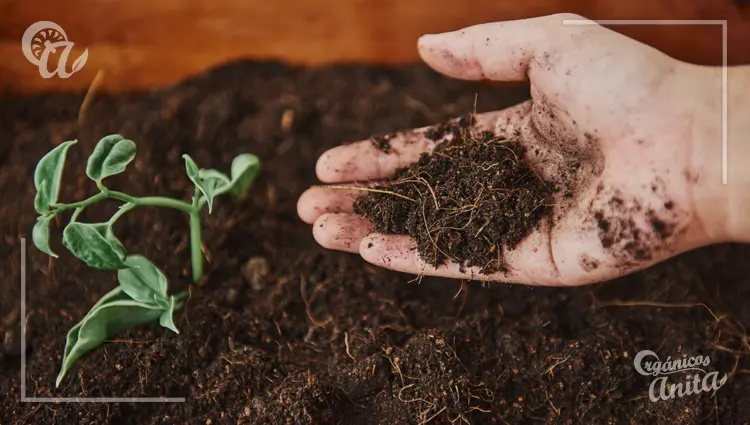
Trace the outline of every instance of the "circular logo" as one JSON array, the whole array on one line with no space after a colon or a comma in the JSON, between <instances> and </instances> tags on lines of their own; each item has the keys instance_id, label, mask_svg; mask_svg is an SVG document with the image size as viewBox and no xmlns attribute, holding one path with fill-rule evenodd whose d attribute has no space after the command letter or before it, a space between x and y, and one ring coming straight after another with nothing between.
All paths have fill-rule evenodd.
<instances>
[{"instance_id":1,"label":"circular logo","mask_svg":"<svg viewBox=\"0 0 750 425\"><path fill-rule=\"evenodd\" d=\"M88 56L88 49L84 49L83 53L73 61L70 72L67 71L67 63L75 43L68 40L66 32L57 24L50 21L41 21L30 25L22 36L22 51L27 60L38 68L40 75L44 78L50 78L56 75L62 78L68 78L84 66ZM54 53L58 53L57 66L53 71L49 71L48 62Z\"/></svg>"},{"instance_id":2,"label":"circular logo","mask_svg":"<svg viewBox=\"0 0 750 425\"><path fill-rule=\"evenodd\" d=\"M41 21L33 24L27 28L22 38L22 49L25 56L31 63L38 66L44 51L52 47L53 44L68 41L66 33L58 24L48 21Z\"/></svg>"}]
</instances>

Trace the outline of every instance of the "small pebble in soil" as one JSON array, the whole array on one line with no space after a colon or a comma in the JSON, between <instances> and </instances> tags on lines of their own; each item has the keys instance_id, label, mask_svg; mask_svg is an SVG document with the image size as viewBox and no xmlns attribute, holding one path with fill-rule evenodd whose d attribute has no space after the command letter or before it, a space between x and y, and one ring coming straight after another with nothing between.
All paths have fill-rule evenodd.
<instances>
[{"instance_id":1,"label":"small pebble in soil","mask_svg":"<svg viewBox=\"0 0 750 425\"><path fill-rule=\"evenodd\" d=\"M235 288L232 287L227 290L226 295L226 300L229 305L232 305L236 303L238 299L239 291Z\"/></svg>"},{"instance_id":2,"label":"small pebble in soil","mask_svg":"<svg viewBox=\"0 0 750 425\"><path fill-rule=\"evenodd\" d=\"M20 312L18 309L14 309L4 317L0 319L0 336L2 336L3 355L9 357L19 357L21 352L20 325Z\"/></svg>"},{"instance_id":3,"label":"small pebble in soil","mask_svg":"<svg viewBox=\"0 0 750 425\"><path fill-rule=\"evenodd\" d=\"M3 355L10 357L16 357L20 356L21 349L20 340L20 332L18 332L14 329L5 330L3 337Z\"/></svg>"},{"instance_id":4,"label":"small pebble in soil","mask_svg":"<svg viewBox=\"0 0 750 425\"><path fill-rule=\"evenodd\" d=\"M257 256L259 257L251 257L242 267L242 274L253 290L260 291L266 287L266 279L269 273L269 266L266 258Z\"/></svg>"}]
</instances>

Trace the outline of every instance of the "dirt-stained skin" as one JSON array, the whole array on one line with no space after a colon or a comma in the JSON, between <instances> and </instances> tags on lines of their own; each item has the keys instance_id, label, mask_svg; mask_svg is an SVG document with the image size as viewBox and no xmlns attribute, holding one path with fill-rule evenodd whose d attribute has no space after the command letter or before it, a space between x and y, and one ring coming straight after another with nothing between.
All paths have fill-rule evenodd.
<instances>
[{"instance_id":1,"label":"dirt-stained skin","mask_svg":"<svg viewBox=\"0 0 750 425\"><path fill-rule=\"evenodd\" d=\"M414 252L415 242L404 236L368 234L366 222L353 225L348 236L337 242L340 231L333 225L316 230L316 239L325 246L359 253L368 261L402 271L459 278L508 281L545 285L578 285L606 280L644 268L673 255L712 242L717 229L706 227L704 206L696 204L696 187L701 185L705 166L697 166L706 150L696 135L708 132L695 127L700 118L697 105L707 102L684 88L694 86L695 69L626 37L596 25L562 25L562 20L583 18L566 14L535 19L480 25L451 33L423 37L418 44L422 58L434 69L450 77L474 80L488 79L505 81L530 80L532 100L500 111L477 114L472 131L492 131L496 136L519 141L525 148L527 161L542 180L556 188L550 215L513 249L502 252L509 271L484 276L478 269L464 269L449 263L436 267L423 263ZM389 178L396 170L417 160L420 154L431 151L435 144L452 137L445 124L405 131L327 151L316 164L319 177L326 183L358 182ZM338 202L351 204L351 199L316 201L312 191L300 199L300 214L312 222L329 219L305 211L312 208L333 212ZM348 237L362 238L359 246L352 242Z\"/></svg>"}]
</instances>

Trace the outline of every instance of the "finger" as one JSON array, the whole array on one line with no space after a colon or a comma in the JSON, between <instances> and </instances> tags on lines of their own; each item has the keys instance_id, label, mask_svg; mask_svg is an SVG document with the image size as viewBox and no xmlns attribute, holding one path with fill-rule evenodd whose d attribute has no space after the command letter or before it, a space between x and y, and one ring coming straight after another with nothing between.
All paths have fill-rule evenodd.
<instances>
[{"instance_id":1,"label":"finger","mask_svg":"<svg viewBox=\"0 0 750 425\"><path fill-rule=\"evenodd\" d=\"M322 181L328 183L375 180L387 178L398 169L409 165L417 161L422 153L430 152L436 144L427 134L438 126L430 126L397 133L390 138L389 143L392 148L386 153L370 140L362 141L336 147L329 150L320 157L316 166L317 177ZM510 137L520 128L524 116L528 115L532 103L527 102L499 111L477 114L475 123L470 129L475 132L492 131L499 136ZM450 140L452 134L447 134L436 142Z\"/></svg>"},{"instance_id":2,"label":"finger","mask_svg":"<svg viewBox=\"0 0 750 425\"><path fill-rule=\"evenodd\" d=\"M436 143L423 135L428 127L393 134L388 141L390 147L386 152L372 139L335 147L324 153L318 160L316 166L316 172L320 181L327 183L349 182L350 181L380 179L388 177L397 169L417 161L422 153L431 151Z\"/></svg>"},{"instance_id":3,"label":"finger","mask_svg":"<svg viewBox=\"0 0 750 425\"><path fill-rule=\"evenodd\" d=\"M368 234L372 231L372 224L368 221L355 215L339 213L327 213L320 216L313 224L313 236L318 243L325 248L355 253L359 252L360 241Z\"/></svg>"},{"instance_id":4,"label":"finger","mask_svg":"<svg viewBox=\"0 0 750 425\"><path fill-rule=\"evenodd\" d=\"M322 214L329 213L353 213L353 204L357 197L362 195L363 191L347 189L334 189L323 186L318 187L313 187L305 191L300 197L297 204L297 209L299 217L306 223L311 224L315 222Z\"/></svg>"},{"instance_id":5,"label":"finger","mask_svg":"<svg viewBox=\"0 0 750 425\"><path fill-rule=\"evenodd\" d=\"M462 269L457 263L451 262L435 267L422 259L418 251L415 240L406 235L385 235L376 233L370 234L363 238L360 244L360 255L367 261L373 264L394 270L413 274L463 279L484 280L547 286L563 286L567 284L561 280L549 253L548 232L541 230L533 232L512 250L504 252L504 260L508 268L508 272L500 272L488 275L481 273L478 267Z\"/></svg>"},{"instance_id":6,"label":"finger","mask_svg":"<svg viewBox=\"0 0 750 425\"><path fill-rule=\"evenodd\" d=\"M571 14L557 14L543 17L478 25L453 32L422 36L418 42L418 49L421 57L428 65L437 71L454 78L473 80L489 79L499 81L518 81L526 79L529 71L540 55L550 54L552 43L556 43L561 36L582 27L563 26L563 20L580 20L584 18Z\"/></svg>"},{"instance_id":7,"label":"finger","mask_svg":"<svg viewBox=\"0 0 750 425\"><path fill-rule=\"evenodd\" d=\"M360 197L366 194L369 188L377 185L377 182L371 182L364 184L359 184L353 183L342 185L314 186L308 189L299 198L297 207L300 218L305 222L311 224L321 215L325 213L347 213L352 214L354 211L354 203Z\"/></svg>"}]
</instances>

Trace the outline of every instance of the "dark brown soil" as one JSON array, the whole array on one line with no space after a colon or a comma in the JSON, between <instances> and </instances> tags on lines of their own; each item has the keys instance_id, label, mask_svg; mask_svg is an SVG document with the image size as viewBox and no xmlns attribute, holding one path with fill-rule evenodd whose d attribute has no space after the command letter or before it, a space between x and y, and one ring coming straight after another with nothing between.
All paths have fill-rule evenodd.
<instances>
[{"instance_id":1,"label":"dark brown soil","mask_svg":"<svg viewBox=\"0 0 750 425\"><path fill-rule=\"evenodd\" d=\"M742 325L750 327L750 246L726 245L701 249L617 281L583 288L536 288L430 279L415 283L413 277L372 267L355 255L329 251L315 245L310 228L296 217L296 198L315 181L314 164L319 154L336 144L442 121L472 110L476 92L479 112L511 105L527 98L528 88L493 88L445 79L422 67L394 70L357 67L305 70L270 64L241 63L222 68L183 84L148 93L95 97L81 128L76 117L84 94L0 98L0 295L0 424L90 424L383 423L392 424L447 423L741 423L750 420L750 385L747 342ZM32 174L37 160L54 145L76 137L80 142L70 152L61 199L69 201L93 194L96 188L84 177L85 160L99 138L115 131L137 142L139 151L133 166L110 184L135 195L162 195L189 199L192 191L180 156L187 152L202 166L226 170L235 154L252 151L263 159L263 172L249 197L236 204L221 198L204 224L208 276L176 320L179 336L155 324L129 331L81 360L70 372L59 390L54 387L67 332L115 282L114 273L87 269L55 242L60 258L52 261L33 247L29 239L34 222ZM116 231L130 251L146 255L166 272L174 286L190 282L187 219L174 211L147 208L134 211L119 221ZM650 380L633 370L633 357L641 349L652 349L662 357L710 355L710 369L731 376L715 396L704 393L652 404L646 397ZM20 275L22 237L27 238L27 396L107 397L186 397L186 403L41 404L20 402ZM86 220L102 219L116 206L110 203L87 214Z\"/></svg>"},{"instance_id":2,"label":"dark brown soil","mask_svg":"<svg viewBox=\"0 0 750 425\"><path fill-rule=\"evenodd\" d=\"M552 189L535 174L525 159L525 149L518 142L496 137L490 132L475 134L472 128L473 115L466 118L456 119L429 132L428 137L438 140L444 136L445 128L453 128L453 137L449 141L439 144L431 154L423 154L417 162L396 172L390 180L357 199L354 205L354 211L372 222L379 233L411 235L417 242L420 256L429 264L440 267L449 258L464 267L478 267L483 274L506 270L503 253L517 245L550 209Z\"/></svg>"}]
</instances>

